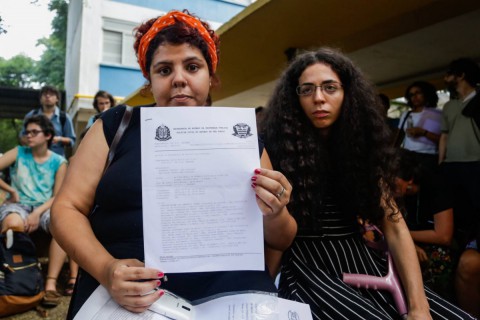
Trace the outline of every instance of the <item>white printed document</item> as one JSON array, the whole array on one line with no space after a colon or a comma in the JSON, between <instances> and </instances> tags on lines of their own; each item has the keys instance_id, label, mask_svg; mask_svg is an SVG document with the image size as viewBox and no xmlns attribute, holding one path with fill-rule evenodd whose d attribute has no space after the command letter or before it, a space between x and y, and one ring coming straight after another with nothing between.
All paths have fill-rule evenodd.
<instances>
[{"instance_id":1,"label":"white printed document","mask_svg":"<svg viewBox=\"0 0 480 320\"><path fill-rule=\"evenodd\" d=\"M193 306L195 312L191 316L190 320L256 320L260 319L265 320L312 320L311 311L309 305L280 298L266 294L256 293L240 293L216 298ZM84 304L75 317L76 320L160 320L171 319L150 310L140 314L130 312L117 304L110 296L107 291L103 286L99 286ZM156 310L155 305L162 303L162 297L152 306L152 310Z\"/></svg>"},{"instance_id":2,"label":"white printed document","mask_svg":"<svg viewBox=\"0 0 480 320\"><path fill-rule=\"evenodd\" d=\"M141 109L141 143L144 241L146 266L157 268L166 273L175 273L244 270L264 270L263 225L262 214L256 203L255 194L251 186L251 178L254 174L254 169L260 167L260 162L254 109L210 107L158 107Z\"/></svg>"}]
</instances>

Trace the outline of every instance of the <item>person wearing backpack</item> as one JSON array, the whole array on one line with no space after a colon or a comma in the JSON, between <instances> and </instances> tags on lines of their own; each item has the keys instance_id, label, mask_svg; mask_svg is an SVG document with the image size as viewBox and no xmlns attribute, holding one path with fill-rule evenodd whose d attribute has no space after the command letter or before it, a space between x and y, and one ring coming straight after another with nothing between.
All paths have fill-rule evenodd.
<instances>
[{"instance_id":1,"label":"person wearing backpack","mask_svg":"<svg viewBox=\"0 0 480 320\"><path fill-rule=\"evenodd\" d=\"M53 141L55 132L52 122L44 115L35 115L26 119L24 129L27 146L18 146L6 152L0 159L0 170L11 166L11 184L9 188L0 183L0 187L10 194L10 198L0 207L1 234L6 234L9 230L22 233L29 234L40 228L49 233L50 219L50 209L55 195L59 190L66 172L67 162L65 158L53 152L49 148ZM58 304L61 295L56 290L56 280L66 258L66 254L52 238L49 251L49 262L45 296L42 304L52 307ZM76 277L77 268L71 266L71 275Z\"/></svg>"},{"instance_id":2,"label":"person wearing backpack","mask_svg":"<svg viewBox=\"0 0 480 320\"><path fill-rule=\"evenodd\" d=\"M65 156L65 146L73 147L76 141L76 137L72 121L69 115L63 111L57 106L60 100L60 93L58 89L53 86L48 85L41 88L40 93L40 101L41 107L34 109L27 113L24 119L24 124L29 117L41 114L45 115L52 123L54 127L55 133L50 149L54 152L62 156ZM25 129L23 129L20 134L21 144L26 145Z\"/></svg>"}]
</instances>

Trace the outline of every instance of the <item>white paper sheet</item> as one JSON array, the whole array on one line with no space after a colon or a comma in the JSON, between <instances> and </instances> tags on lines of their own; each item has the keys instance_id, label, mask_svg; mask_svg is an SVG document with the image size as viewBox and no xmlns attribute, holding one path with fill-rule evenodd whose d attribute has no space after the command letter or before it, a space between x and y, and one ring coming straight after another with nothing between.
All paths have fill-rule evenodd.
<instances>
[{"instance_id":1,"label":"white paper sheet","mask_svg":"<svg viewBox=\"0 0 480 320\"><path fill-rule=\"evenodd\" d=\"M112 299L105 287L100 285L97 288L87 300L75 316L73 320L164 320L169 318L149 311L139 314L130 312L119 305Z\"/></svg>"},{"instance_id":2,"label":"white paper sheet","mask_svg":"<svg viewBox=\"0 0 480 320\"><path fill-rule=\"evenodd\" d=\"M263 221L261 212L256 204L255 195L250 185L254 169L260 166L255 114L253 109L209 107L179 107L173 108L162 107L158 108L141 108L141 130L143 213L145 256L146 267L155 267L167 273L200 272L238 270L264 270L263 234Z\"/></svg>"},{"instance_id":3,"label":"white paper sheet","mask_svg":"<svg viewBox=\"0 0 480 320\"><path fill-rule=\"evenodd\" d=\"M209 320L213 319L236 320L307 320L312 319L311 311L309 305L263 294L245 293L221 297L195 306L195 310L197 315L196 320Z\"/></svg>"},{"instance_id":4,"label":"white paper sheet","mask_svg":"<svg viewBox=\"0 0 480 320\"><path fill-rule=\"evenodd\" d=\"M268 295L256 293L241 293L217 298L194 306L196 316L194 320L215 320L219 319L224 320L312 320L311 311L309 305L297 302L287 300ZM75 317L76 320L163 320L167 318L148 310L141 314L131 313L113 301L106 290L103 286L99 286L96 290L85 303Z\"/></svg>"}]
</instances>

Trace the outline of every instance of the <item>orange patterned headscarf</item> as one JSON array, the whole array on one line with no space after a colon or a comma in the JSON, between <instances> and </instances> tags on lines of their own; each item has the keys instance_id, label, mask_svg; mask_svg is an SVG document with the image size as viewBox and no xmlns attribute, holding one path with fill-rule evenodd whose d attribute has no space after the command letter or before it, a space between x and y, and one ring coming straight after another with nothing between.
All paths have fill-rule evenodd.
<instances>
[{"instance_id":1,"label":"orange patterned headscarf","mask_svg":"<svg viewBox=\"0 0 480 320\"><path fill-rule=\"evenodd\" d=\"M178 11L172 11L158 18L146 33L141 38L138 50L138 61L144 77L148 79L148 70L146 70L146 53L151 41L157 34L159 32L165 28L174 24L178 21L180 21L197 30L207 44L209 53L211 60L213 73L216 69L218 60L216 52L216 46L208 31L198 19L182 12Z\"/></svg>"}]
</instances>

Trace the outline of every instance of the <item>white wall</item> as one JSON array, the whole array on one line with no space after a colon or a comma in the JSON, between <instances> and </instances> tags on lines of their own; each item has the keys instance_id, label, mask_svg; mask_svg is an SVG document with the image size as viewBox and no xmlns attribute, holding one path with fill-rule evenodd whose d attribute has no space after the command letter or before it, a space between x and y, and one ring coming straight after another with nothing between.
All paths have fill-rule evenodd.
<instances>
[{"instance_id":1,"label":"white wall","mask_svg":"<svg viewBox=\"0 0 480 320\"><path fill-rule=\"evenodd\" d=\"M102 61L103 31L103 18L107 18L130 22L136 25L151 18L164 14L165 12L107 0L70 0L68 15L67 46L66 68L65 75L66 102L68 111L72 116L76 114L78 110L84 108L89 109L93 108L88 99L78 99L74 105L70 106L76 94L93 96L99 89L99 67ZM212 27L216 29L222 24L218 22L209 21Z\"/></svg>"}]
</instances>

